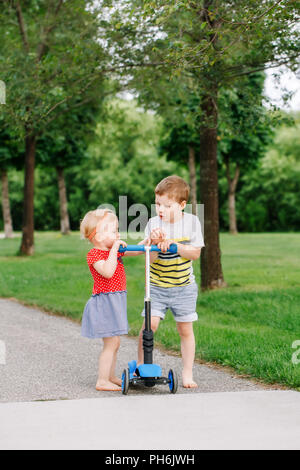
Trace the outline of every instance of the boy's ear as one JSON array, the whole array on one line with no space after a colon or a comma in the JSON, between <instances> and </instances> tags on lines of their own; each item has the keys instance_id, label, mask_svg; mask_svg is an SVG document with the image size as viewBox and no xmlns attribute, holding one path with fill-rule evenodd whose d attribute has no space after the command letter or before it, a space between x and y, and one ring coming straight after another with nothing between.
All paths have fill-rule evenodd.
<instances>
[{"instance_id":1,"label":"boy's ear","mask_svg":"<svg viewBox=\"0 0 300 470\"><path fill-rule=\"evenodd\" d=\"M184 210L187 204L187 202L186 201L182 201L180 205L182 210Z\"/></svg>"}]
</instances>

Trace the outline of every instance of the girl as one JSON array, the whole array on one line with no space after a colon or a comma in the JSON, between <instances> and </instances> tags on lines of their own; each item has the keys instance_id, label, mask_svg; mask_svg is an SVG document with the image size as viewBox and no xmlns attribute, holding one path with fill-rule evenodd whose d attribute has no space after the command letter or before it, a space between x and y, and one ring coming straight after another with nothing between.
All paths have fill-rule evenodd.
<instances>
[{"instance_id":1,"label":"girl","mask_svg":"<svg viewBox=\"0 0 300 470\"><path fill-rule=\"evenodd\" d=\"M126 243L120 239L117 216L108 209L87 212L81 223L80 230L84 238L88 239L93 245L87 256L87 262L94 281L93 295L87 303L82 317L82 336L93 339L98 338L103 338L104 346L99 359L99 372L96 389L100 391L121 391L122 381L115 374L117 355L120 345L120 336L128 334L126 277L122 257L124 253L120 254L118 251L121 245L127 247ZM136 255L140 252L132 252L125 255Z\"/></svg>"}]
</instances>

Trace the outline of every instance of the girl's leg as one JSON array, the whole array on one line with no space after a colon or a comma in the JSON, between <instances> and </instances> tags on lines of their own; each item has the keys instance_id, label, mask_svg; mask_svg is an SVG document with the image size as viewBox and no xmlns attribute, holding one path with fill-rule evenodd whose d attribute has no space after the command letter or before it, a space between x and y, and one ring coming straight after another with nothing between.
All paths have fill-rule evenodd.
<instances>
[{"instance_id":1,"label":"girl's leg","mask_svg":"<svg viewBox=\"0 0 300 470\"><path fill-rule=\"evenodd\" d=\"M120 345L120 338L116 336L117 337L103 338L104 346L99 359L99 373L98 380L96 385L96 389L100 391L121 391L121 387L115 384L110 380L112 367L118 350Z\"/></svg>"},{"instance_id":2,"label":"girl's leg","mask_svg":"<svg viewBox=\"0 0 300 470\"><path fill-rule=\"evenodd\" d=\"M183 386L186 388L197 388L197 384L193 381L193 369L195 354L195 340L192 322L177 322L177 327L181 340L181 350L183 365L182 380L183 378Z\"/></svg>"},{"instance_id":3,"label":"girl's leg","mask_svg":"<svg viewBox=\"0 0 300 470\"><path fill-rule=\"evenodd\" d=\"M115 369L116 371L117 353L119 351L115 351L113 358L112 364L110 372L110 376L109 378L111 382L119 386L123 385L122 384L122 380L117 377L116 376ZM120 347L120 337L118 337L119 339L119 345ZM119 349L119 347L117 348Z\"/></svg>"}]
</instances>

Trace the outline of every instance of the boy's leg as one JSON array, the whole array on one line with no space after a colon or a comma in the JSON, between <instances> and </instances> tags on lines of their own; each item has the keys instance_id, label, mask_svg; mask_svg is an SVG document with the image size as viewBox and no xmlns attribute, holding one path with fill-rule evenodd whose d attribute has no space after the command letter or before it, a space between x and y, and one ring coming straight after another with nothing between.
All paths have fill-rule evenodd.
<instances>
[{"instance_id":1,"label":"boy's leg","mask_svg":"<svg viewBox=\"0 0 300 470\"><path fill-rule=\"evenodd\" d=\"M96 389L100 391L121 391L121 387L111 382L110 378L112 369L116 355L120 345L120 339L117 335L116 337L103 338L104 347L100 355L99 362L99 371L98 380L96 385Z\"/></svg>"},{"instance_id":2,"label":"boy's leg","mask_svg":"<svg viewBox=\"0 0 300 470\"><path fill-rule=\"evenodd\" d=\"M186 388L197 388L198 386L193 379L193 369L195 354L195 340L192 322L177 322L177 327L181 340L181 350L183 365L182 380L183 378L183 386Z\"/></svg>"},{"instance_id":3,"label":"boy's leg","mask_svg":"<svg viewBox=\"0 0 300 470\"><path fill-rule=\"evenodd\" d=\"M144 363L143 341L143 332L145 328L145 321L140 332L139 338L138 351L138 362L137 364L138 366ZM151 328L154 333L157 331L161 318L156 316L152 316L154 317L151 317Z\"/></svg>"}]
</instances>

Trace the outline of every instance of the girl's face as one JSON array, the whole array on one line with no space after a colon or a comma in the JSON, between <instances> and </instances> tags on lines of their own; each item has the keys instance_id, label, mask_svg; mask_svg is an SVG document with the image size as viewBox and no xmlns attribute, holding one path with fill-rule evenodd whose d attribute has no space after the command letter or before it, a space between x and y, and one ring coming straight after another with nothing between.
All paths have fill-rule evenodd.
<instances>
[{"instance_id":1,"label":"girl's face","mask_svg":"<svg viewBox=\"0 0 300 470\"><path fill-rule=\"evenodd\" d=\"M156 195L155 201L156 207L156 212L160 219L165 222L173 223L179 220L182 216L182 212L186 205L186 202L184 201L181 203L176 202L174 199L170 199L167 195Z\"/></svg>"},{"instance_id":2,"label":"girl's face","mask_svg":"<svg viewBox=\"0 0 300 470\"><path fill-rule=\"evenodd\" d=\"M99 223L97 227L96 239L97 241L102 243L109 249L111 249L113 245L116 240L120 239L119 227L118 220L116 217L112 216L108 216L104 221L100 222Z\"/></svg>"}]
</instances>

